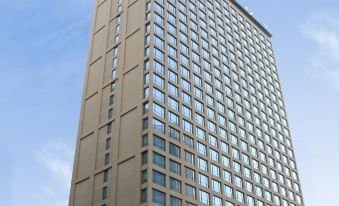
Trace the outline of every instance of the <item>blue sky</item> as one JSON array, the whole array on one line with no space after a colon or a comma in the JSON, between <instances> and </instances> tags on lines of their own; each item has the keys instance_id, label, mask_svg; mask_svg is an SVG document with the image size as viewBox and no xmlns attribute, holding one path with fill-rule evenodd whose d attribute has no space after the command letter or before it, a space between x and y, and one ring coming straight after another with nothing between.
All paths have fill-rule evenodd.
<instances>
[{"instance_id":1,"label":"blue sky","mask_svg":"<svg viewBox=\"0 0 339 206\"><path fill-rule=\"evenodd\" d=\"M0 160L1 164L0 205L15 206L23 205L30 206L44 205L55 206L67 205L74 150L76 137L89 37L93 0L60 0L56 1L30 0L13 1L1 0L0 7L4 8L0 14L0 129ZM261 1L239 0L242 5L247 5L258 19L263 20L273 34L273 42L294 142L302 185L307 206L337 205L336 199L339 195L339 159L339 44L339 2L334 0L307 0Z\"/></svg>"}]
</instances>

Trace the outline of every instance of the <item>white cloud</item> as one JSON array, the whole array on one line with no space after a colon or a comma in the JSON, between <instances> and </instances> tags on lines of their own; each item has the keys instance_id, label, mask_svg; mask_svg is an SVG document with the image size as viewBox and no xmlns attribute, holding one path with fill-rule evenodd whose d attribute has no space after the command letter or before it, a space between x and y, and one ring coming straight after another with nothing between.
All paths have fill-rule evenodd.
<instances>
[{"instance_id":1,"label":"white cloud","mask_svg":"<svg viewBox=\"0 0 339 206\"><path fill-rule=\"evenodd\" d=\"M68 184L70 177L71 179L72 165L73 153L69 146L59 142L52 142L54 143L49 143L43 148L36 153L36 158L39 163L47 169Z\"/></svg>"},{"instance_id":2,"label":"white cloud","mask_svg":"<svg viewBox=\"0 0 339 206\"><path fill-rule=\"evenodd\" d=\"M335 14L329 13L320 13L310 16L304 23L301 28L303 34L307 37L317 46L314 51L314 55L310 59L311 66L314 71L316 76L321 79L328 81L337 89L339 90L339 16Z\"/></svg>"},{"instance_id":3,"label":"white cloud","mask_svg":"<svg viewBox=\"0 0 339 206\"><path fill-rule=\"evenodd\" d=\"M44 173L47 174L47 178L44 183L39 186L38 197L38 202L45 205L54 206L63 206L68 204L68 199L69 195L72 172L73 154L72 149L70 146L60 142L51 142L46 145L35 153L35 157L37 162L45 169Z\"/></svg>"}]
</instances>

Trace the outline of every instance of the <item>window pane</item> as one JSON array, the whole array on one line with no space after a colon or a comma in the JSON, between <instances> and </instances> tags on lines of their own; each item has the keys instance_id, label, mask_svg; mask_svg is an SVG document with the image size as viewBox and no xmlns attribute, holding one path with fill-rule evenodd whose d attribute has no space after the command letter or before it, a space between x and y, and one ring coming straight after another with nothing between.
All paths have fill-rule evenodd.
<instances>
[{"instance_id":1,"label":"window pane","mask_svg":"<svg viewBox=\"0 0 339 206\"><path fill-rule=\"evenodd\" d=\"M181 191L181 182L173 178L170 178L170 189L173 191L180 193Z\"/></svg>"},{"instance_id":2,"label":"window pane","mask_svg":"<svg viewBox=\"0 0 339 206\"><path fill-rule=\"evenodd\" d=\"M170 160L169 163L169 167L171 172L175 173L180 175L181 173L181 168L180 164L172 160Z\"/></svg>"},{"instance_id":3,"label":"window pane","mask_svg":"<svg viewBox=\"0 0 339 206\"><path fill-rule=\"evenodd\" d=\"M165 187L165 175L161 173L154 170L153 171L153 183L160 185Z\"/></svg>"},{"instance_id":4,"label":"window pane","mask_svg":"<svg viewBox=\"0 0 339 206\"><path fill-rule=\"evenodd\" d=\"M157 190L153 189L153 193L152 196L153 202L161 206L165 206L165 193L161 192Z\"/></svg>"},{"instance_id":5,"label":"window pane","mask_svg":"<svg viewBox=\"0 0 339 206\"><path fill-rule=\"evenodd\" d=\"M200 202L204 204L209 205L209 201L210 203L209 198L209 193L205 192L201 190L199 190L199 194Z\"/></svg>"},{"instance_id":6,"label":"window pane","mask_svg":"<svg viewBox=\"0 0 339 206\"><path fill-rule=\"evenodd\" d=\"M181 206L181 200L175 197L171 196L170 199L170 206Z\"/></svg>"},{"instance_id":7,"label":"window pane","mask_svg":"<svg viewBox=\"0 0 339 206\"><path fill-rule=\"evenodd\" d=\"M159 154L154 152L153 155L153 163L158 166L165 168L165 157Z\"/></svg>"},{"instance_id":8,"label":"window pane","mask_svg":"<svg viewBox=\"0 0 339 206\"><path fill-rule=\"evenodd\" d=\"M165 150L165 140L155 135L153 137L153 141L154 147L156 147L162 150Z\"/></svg>"},{"instance_id":9,"label":"window pane","mask_svg":"<svg viewBox=\"0 0 339 206\"><path fill-rule=\"evenodd\" d=\"M169 152L170 154L179 158L180 158L180 148L177 146L171 143L169 145Z\"/></svg>"}]
</instances>

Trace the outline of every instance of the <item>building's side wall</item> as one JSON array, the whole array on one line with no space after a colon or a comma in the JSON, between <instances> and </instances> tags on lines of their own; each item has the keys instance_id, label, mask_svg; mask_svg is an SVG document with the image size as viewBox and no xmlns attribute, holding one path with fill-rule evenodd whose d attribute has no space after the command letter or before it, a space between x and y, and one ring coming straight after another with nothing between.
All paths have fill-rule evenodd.
<instances>
[{"instance_id":1,"label":"building's side wall","mask_svg":"<svg viewBox=\"0 0 339 206\"><path fill-rule=\"evenodd\" d=\"M143 70L143 56L144 28L143 23L145 0L96 0L95 4L88 61L83 96L74 164L69 206L97 206L108 205L112 206L139 205L140 177L140 139L142 126ZM107 187L107 197L103 198L103 189ZM112 62L116 58L117 64ZM113 70L117 73L112 75Z\"/></svg>"}]
</instances>

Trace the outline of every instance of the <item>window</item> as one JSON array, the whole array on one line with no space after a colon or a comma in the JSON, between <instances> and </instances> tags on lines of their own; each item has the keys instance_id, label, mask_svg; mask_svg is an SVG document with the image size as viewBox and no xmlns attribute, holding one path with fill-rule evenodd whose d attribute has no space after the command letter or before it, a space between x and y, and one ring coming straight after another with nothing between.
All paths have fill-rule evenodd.
<instances>
[{"instance_id":1,"label":"window","mask_svg":"<svg viewBox=\"0 0 339 206\"><path fill-rule=\"evenodd\" d=\"M147 86L144 90L144 98L150 97L149 96L149 89Z\"/></svg>"},{"instance_id":2,"label":"window","mask_svg":"<svg viewBox=\"0 0 339 206\"><path fill-rule=\"evenodd\" d=\"M149 110L149 103L147 102L143 104L143 114L146 114Z\"/></svg>"},{"instance_id":3,"label":"window","mask_svg":"<svg viewBox=\"0 0 339 206\"><path fill-rule=\"evenodd\" d=\"M177 146L171 143L169 145L169 152L170 154L179 158L180 158L180 148Z\"/></svg>"},{"instance_id":4,"label":"window","mask_svg":"<svg viewBox=\"0 0 339 206\"><path fill-rule=\"evenodd\" d=\"M252 193L253 191L253 184L247 181L245 181L245 188L248 192Z\"/></svg>"},{"instance_id":5,"label":"window","mask_svg":"<svg viewBox=\"0 0 339 206\"><path fill-rule=\"evenodd\" d=\"M178 126L179 126L179 116L171 112L169 112L168 115L169 122Z\"/></svg>"},{"instance_id":6,"label":"window","mask_svg":"<svg viewBox=\"0 0 339 206\"><path fill-rule=\"evenodd\" d=\"M204 204L209 205L210 199L209 201L210 196L209 198L209 193L205 192L206 191L199 190L199 198L200 202Z\"/></svg>"},{"instance_id":7,"label":"window","mask_svg":"<svg viewBox=\"0 0 339 206\"><path fill-rule=\"evenodd\" d=\"M196 130L196 135L199 139L204 140L205 140L205 131L197 127Z\"/></svg>"},{"instance_id":8,"label":"window","mask_svg":"<svg viewBox=\"0 0 339 206\"><path fill-rule=\"evenodd\" d=\"M197 87L194 86L194 92L195 96L201 99L203 99L203 91L202 90L197 88Z\"/></svg>"},{"instance_id":9,"label":"window","mask_svg":"<svg viewBox=\"0 0 339 206\"><path fill-rule=\"evenodd\" d=\"M155 88L154 87L153 96L154 98L159 101L164 103L164 93L159 90Z\"/></svg>"},{"instance_id":10,"label":"window","mask_svg":"<svg viewBox=\"0 0 339 206\"><path fill-rule=\"evenodd\" d=\"M168 3L167 5L168 11L172 12L174 15L176 13L176 9L175 6L171 5L173 4Z\"/></svg>"},{"instance_id":11,"label":"window","mask_svg":"<svg viewBox=\"0 0 339 206\"><path fill-rule=\"evenodd\" d=\"M159 59L163 61L164 61L164 53L158 49L156 48L154 48L154 56Z\"/></svg>"},{"instance_id":12,"label":"window","mask_svg":"<svg viewBox=\"0 0 339 206\"><path fill-rule=\"evenodd\" d=\"M183 88L188 91L191 91L191 86L189 82L183 79L182 78L181 84L182 88Z\"/></svg>"},{"instance_id":13,"label":"window","mask_svg":"<svg viewBox=\"0 0 339 206\"><path fill-rule=\"evenodd\" d=\"M221 150L226 153L228 153L228 144L224 143L226 142L221 141Z\"/></svg>"},{"instance_id":14,"label":"window","mask_svg":"<svg viewBox=\"0 0 339 206\"><path fill-rule=\"evenodd\" d=\"M169 169L170 171L179 175L181 174L181 168L180 164L172 160L170 160L169 163Z\"/></svg>"},{"instance_id":15,"label":"window","mask_svg":"<svg viewBox=\"0 0 339 206\"><path fill-rule=\"evenodd\" d=\"M164 88L164 79L161 77L155 74L154 75L154 79L153 80L156 85L162 88Z\"/></svg>"},{"instance_id":16,"label":"window","mask_svg":"<svg viewBox=\"0 0 339 206\"><path fill-rule=\"evenodd\" d=\"M156 132L163 133L164 135L165 131L165 124L162 122L158 120L154 119L153 120L153 128Z\"/></svg>"},{"instance_id":17,"label":"window","mask_svg":"<svg viewBox=\"0 0 339 206\"><path fill-rule=\"evenodd\" d=\"M208 188L208 177L204 175L199 173L198 178L199 176L199 184L204 187Z\"/></svg>"},{"instance_id":18,"label":"window","mask_svg":"<svg viewBox=\"0 0 339 206\"><path fill-rule=\"evenodd\" d=\"M209 143L215 147L218 147L218 142L217 138L211 135L209 135Z\"/></svg>"},{"instance_id":19,"label":"window","mask_svg":"<svg viewBox=\"0 0 339 206\"><path fill-rule=\"evenodd\" d=\"M233 164L234 171L240 173L240 166L241 168L240 164L234 161Z\"/></svg>"},{"instance_id":20,"label":"window","mask_svg":"<svg viewBox=\"0 0 339 206\"><path fill-rule=\"evenodd\" d=\"M195 119L196 123L197 123L202 126L206 125L204 123L204 117L197 113L195 113Z\"/></svg>"},{"instance_id":21,"label":"window","mask_svg":"<svg viewBox=\"0 0 339 206\"><path fill-rule=\"evenodd\" d=\"M112 118L113 116L113 108L110 108L108 112L108 119Z\"/></svg>"},{"instance_id":22,"label":"window","mask_svg":"<svg viewBox=\"0 0 339 206\"><path fill-rule=\"evenodd\" d=\"M169 42L174 45L178 44L177 43L177 42L176 38L172 35L168 34L167 36L168 42Z\"/></svg>"},{"instance_id":23,"label":"window","mask_svg":"<svg viewBox=\"0 0 339 206\"><path fill-rule=\"evenodd\" d=\"M155 103L153 105L153 113L163 118L164 118L165 114L165 109L161 106Z\"/></svg>"},{"instance_id":24,"label":"window","mask_svg":"<svg viewBox=\"0 0 339 206\"><path fill-rule=\"evenodd\" d=\"M112 80L114 77L115 79L117 75L117 71L115 70L114 70L112 72ZM115 59L116 59L116 58L115 57ZM113 64L114 64L114 63L113 62Z\"/></svg>"},{"instance_id":25,"label":"window","mask_svg":"<svg viewBox=\"0 0 339 206\"><path fill-rule=\"evenodd\" d=\"M234 206L234 204L230 202L226 201L226 206Z\"/></svg>"},{"instance_id":26,"label":"window","mask_svg":"<svg viewBox=\"0 0 339 206\"><path fill-rule=\"evenodd\" d=\"M162 150L165 150L165 140L155 135L153 137L153 143L154 147L156 147Z\"/></svg>"},{"instance_id":27,"label":"window","mask_svg":"<svg viewBox=\"0 0 339 206\"><path fill-rule=\"evenodd\" d=\"M227 197L232 198L233 198L233 188L226 185L224 185L224 192Z\"/></svg>"},{"instance_id":28,"label":"window","mask_svg":"<svg viewBox=\"0 0 339 206\"><path fill-rule=\"evenodd\" d=\"M195 180L195 171L189 168L185 167L185 176L186 180L189 180L194 182Z\"/></svg>"},{"instance_id":29,"label":"window","mask_svg":"<svg viewBox=\"0 0 339 206\"><path fill-rule=\"evenodd\" d=\"M219 156L218 152L217 152L214 150L210 149L210 158L213 160L218 162L219 160Z\"/></svg>"},{"instance_id":30,"label":"window","mask_svg":"<svg viewBox=\"0 0 339 206\"><path fill-rule=\"evenodd\" d=\"M187 151L185 151L185 162L193 165L195 164L194 161L194 154L191 153Z\"/></svg>"},{"instance_id":31,"label":"window","mask_svg":"<svg viewBox=\"0 0 339 206\"><path fill-rule=\"evenodd\" d=\"M191 113L192 113L191 109L190 109L187 107L183 105L182 108L182 114L189 118L191 118Z\"/></svg>"},{"instance_id":32,"label":"window","mask_svg":"<svg viewBox=\"0 0 339 206\"><path fill-rule=\"evenodd\" d=\"M223 179L227 180L226 181L231 183L232 181L232 174L229 172L225 170L223 170Z\"/></svg>"},{"instance_id":33,"label":"window","mask_svg":"<svg viewBox=\"0 0 339 206\"><path fill-rule=\"evenodd\" d=\"M188 94L184 92L182 92L182 99L185 103L190 104L191 104L191 96Z\"/></svg>"},{"instance_id":34,"label":"window","mask_svg":"<svg viewBox=\"0 0 339 206\"><path fill-rule=\"evenodd\" d=\"M168 70L168 78L172 81L176 83L178 82L178 75L170 70Z\"/></svg>"},{"instance_id":35,"label":"window","mask_svg":"<svg viewBox=\"0 0 339 206\"><path fill-rule=\"evenodd\" d=\"M143 189L142 191L141 189L141 203L143 203L147 202L147 189Z\"/></svg>"},{"instance_id":36,"label":"window","mask_svg":"<svg viewBox=\"0 0 339 206\"><path fill-rule=\"evenodd\" d=\"M213 164L211 164L211 174L215 176L220 177L220 168L217 166Z\"/></svg>"},{"instance_id":37,"label":"window","mask_svg":"<svg viewBox=\"0 0 339 206\"><path fill-rule=\"evenodd\" d=\"M213 180L212 181L212 190L216 192L221 193L221 183L219 181Z\"/></svg>"},{"instance_id":38,"label":"window","mask_svg":"<svg viewBox=\"0 0 339 206\"><path fill-rule=\"evenodd\" d=\"M109 171L107 170L105 170L103 174L103 182L107 182L109 178Z\"/></svg>"},{"instance_id":39,"label":"window","mask_svg":"<svg viewBox=\"0 0 339 206\"><path fill-rule=\"evenodd\" d=\"M156 33L160 35L161 36L163 36L164 32L164 29L163 29L159 26L156 24L154 25L155 33ZM148 28L147 26L146 28Z\"/></svg>"},{"instance_id":40,"label":"window","mask_svg":"<svg viewBox=\"0 0 339 206\"><path fill-rule=\"evenodd\" d=\"M157 11L161 14L163 14L163 8L164 7L160 6L156 1L154 5L156 11Z\"/></svg>"},{"instance_id":41,"label":"window","mask_svg":"<svg viewBox=\"0 0 339 206\"><path fill-rule=\"evenodd\" d=\"M144 51L144 55L147 56L148 56L150 52L150 48L148 47L146 47Z\"/></svg>"},{"instance_id":42,"label":"window","mask_svg":"<svg viewBox=\"0 0 339 206\"><path fill-rule=\"evenodd\" d=\"M244 203L244 194L242 192L238 191L236 191L236 197L237 201L238 201L242 203Z\"/></svg>"},{"instance_id":43,"label":"window","mask_svg":"<svg viewBox=\"0 0 339 206\"><path fill-rule=\"evenodd\" d=\"M196 191L195 187L189 185L185 185L185 195L194 199L195 199L196 195Z\"/></svg>"},{"instance_id":44,"label":"window","mask_svg":"<svg viewBox=\"0 0 339 206\"><path fill-rule=\"evenodd\" d=\"M157 184L161 186L165 187L165 179L166 179L164 174L157 171L153 170L153 183Z\"/></svg>"},{"instance_id":45,"label":"window","mask_svg":"<svg viewBox=\"0 0 339 206\"><path fill-rule=\"evenodd\" d=\"M170 206L181 206L181 200L175 197L171 196L170 197Z\"/></svg>"},{"instance_id":46,"label":"window","mask_svg":"<svg viewBox=\"0 0 339 206\"><path fill-rule=\"evenodd\" d=\"M154 13L154 17L155 21L162 25L164 24L164 18L162 17L156 13Z\"/></svg>"},{"instance_id":47,"label":"window","mask_svg":"<svg viewBox=\"0 0 339 206\"><path fill-rule=\"evenodd\" d=\"M184 140L184 144L188 147L193 148L194 146L194 142L192 138L186 135L185 134L183 138Z\"/></svg>"},{"instance_id":48,"label":"window","mask_svg":"<svg viewBox=\"0 0 339 206\"><path fill-rule=\"evenodd\" d=\"M102 193L102 200L108 199L107 198L108 189L106 185L104 188L103 186Z\"/></svg>"},{"instance_id":49,"label":"window","mask_svg":"<svg viewBox=\"0 0 339 206\"><path fill-rule=\"evenodd\" d=\"M148 127L148 119L146 118L144 119L143 120L143 130L146 130Z\"/></svg>"},{"instance_id":50,"label":"window","mask_svg":"<svg viewBox=\"0 0 339 206\"><path fill-rule=\"evenodd\" d=\"M177 53L177 50L171 46L169 44L168 46L168 53L173 56L176 57Z\"/></svg>"},{"instance_id":51,"label":"window","mask_svg":"<svg viewBox=\"0 0 339 206\"><path fill-rule=\"evenodd\" d=\"M201 158L198 158L198 167L202 170L207 172L207 161Z\"/></svg>"},{"instance_id":52,"label":"window","mask_svg":"<svg viewBox=\"0 0 339 206\"><path fill-rule=\"evenodd\" d=\"M181 182L173 178L170 178L170 190L180 193L181 191Z\"/></svg>"},{"instance_id":53,"label":"window","mask_svg":"<svg viewBox=\"0 0 339 206\"><path fill-rule=\"evenodd\" d=\"M156 36L154 36L154 41L155 45L161 48L164 48L164 41L158 37Z\"/></svg>"},{"instance_id":54,"label":"window","mask_svg":"<svg viewBox=\"0 0 339 206\"><path fill-rule=\"evenodd\" d=\"M147 183L148 179L148 177L147 170L143 170L141 176L141 182L142 184Z\"/></svg>"},{"instance_id":55,"label":"window","mask_svg":"<svg viewBox=\"0 0 339 206\"><path fill-rule=\"evenodd\" d=\"M110 155L108 152L105 156L104 163L105 166L109 164L110 159Z\"/></svg>"},{"instance_id":56,"label":"window","mask_svg":"<svg viewBox=\"0 0 339 206\"><path fill-rule=\"evenodd\" d=\"M162 74L164 73L164 66L157 61L154 61L154 70Z\"/></svg>"},{"instance_id":57,"label":"window","mask_svg":"<svg viewBox=\"0 0 339 206\"><path fill-rule=\"evenodd\" d=\"M222 206L222 199L218 197L214 196L213 197L213 206Z\"/></svg>"},{"instance_id":58,"label":"window","mask_svg":"<svg viewBox=\"0 0 339 206\"><path fill-rule=\"evenodd\" d=\"M107 138L106 140L106 144L105 148L106 150L110 148L111 146L111 141L112 143L111 138Z\"/></svg>"},{"instance_id":59,"label":"window","mask_svg":"<svg viewBox=\"0 0 339 206\"><path fill-rule=\"evenodd\" d=\"M199 153L205 155L206 157L207 153L207 149L206 145L202 144L198 142L198 147L197 148Z\"/></svg>"},{"instance_id":60,"label":"window","mask_svg":"<svg viewBox=\"0 0 339 206\"><path fill-rule=\"evenodd\" d=\"M165 168L165 157L159 154L154 152L153 155L153 163L158 166L164 168Z\"/></svg>"},{"instance_id":61,"label":"window","mask_svg":"<svg viewBox=\"0 0 339 206\"><path fill-rule=\"evenodd\" d=\"M242 188L242 179L240 177L236 176L235 177L235 185L241 188Z\"/></svg>"},{"instance_id":62,"label":"window","mask_svg":"<svg viewBox=\"0 0 339 206\"><path fill-rule=\"evenodd\" d=\"M263 193L261 188L257 186L255 186L255 192L256 190L255 194L260 197L262 197ZM284 194L282 191L281 193L284 195Z\"/></svg>"},{"instance_id":63,"label":"window","mask_svg":"<svg viewBox=\"0 0 339 206\"><path fill-rule=\"evenodd\" d=\"M147 162L148 158L147 152L148 151L142 153L142 165L143 165L147 164L148 160Z\"/></svg>"},{"instance_id":64,"label":"window","mask_svg":"<svg viewBox=\"0 0 339 206\"><path fill-rule=\"evenodd\" d=\"M169 134L170 138L174 139L175 140L179 141L180 135L179 136L179 131L171 127L169 129Z\"/></svg>"},{"instance_id":65,"label":"window","mask_svg":"<svg viewBox=\"0 0 339 206\"><path fill-rule=\"evenodd\" d=\"M153 203L155 203L161 206L165 206L165 199L166 201L165 195L166 197L165 193L161 192L157 190L153 189L153 192L152 197Z\"/></svg>"},{"instance_id":66,"label":"window","mask_svg":"<svg viewBox=\"0 0 339 206\"><path fill-rule=\"evenodd\" d=\"M171 108L177 111L179 110L179 105L178 101L175 100L170 97L168 97L168 103Z\"/></svg>"},{"instance_id":67,"label":"window","mask_svg":"<svg viewBox=\"0 0 339 206\"><path fill-rule=\"evenodd\" d=\"M107 134L110 134L112 131L112 123L108 123L107 126Z\"/></svg>"},{"instance_id":68,"label":"window","mask_svg":"<svg viewBox=\"0 0 339 206\"><path fill-rule=\"evenodd\" d=\"M143 147L148 145L148 135L146 134L142 136L142 145Z\"/></svg>"},{"instance_id":69,"label":"window","mask_svg":"<svg viewBox=\"0 0 339 206\"><path fill-rule=\"evenodd\" d=\"M191 133L193 132L193 125L189 122L185 120L183 120L183 127L186 132Z\"/></svg>"},{"instance_id":70,"label":"window","mask_svg":"<svg viewBox=\"0 0 339 206\"><path fill-rule=\"evenodd\" d=\"M170 83L168 83L168 89L169 93L175 96L178 96L179 92L179 89L177 87Z\"/></svg>"}]
</instances>

